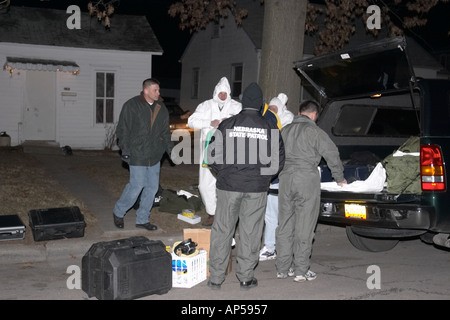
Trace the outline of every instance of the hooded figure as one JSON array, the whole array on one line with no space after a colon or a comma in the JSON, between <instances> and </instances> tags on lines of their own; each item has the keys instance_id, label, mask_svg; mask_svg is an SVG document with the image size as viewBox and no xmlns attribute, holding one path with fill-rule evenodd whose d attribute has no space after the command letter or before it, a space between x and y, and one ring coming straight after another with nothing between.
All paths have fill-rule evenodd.
<instances>
[{"instance_id":1,"label":"hooded figure","mask_svg":"<svg viewBox=\"0 0 450 320\"><path fill-rule=\"evenodd\" d=\"M260 252L260 256L259 257L260 261L271 260L276 259L276 229L278 226L278 200L277 191L271 191L279 189L279 180L277 178L272 181L267 199L265 218L264 241L264 245ZM269 104L269 110L275 113L278 121L277 125L280 130L292 122L294 118L294 114L287 109L286 105L288 98L286 94L280 93L279 95L271 100Z\"/></svg>"},{"instance_id":2,"label":"hooded figure","mask_svg":"<svg viewBox=\"0 0 450 320\"><path fill-rule=\"evenodd\" d=\"M287 109L286 104L288 100L288 98L284 93L280 93L279 95L271 100L269 104L269 108L274 112L277 113L279 119L281 123L281 127L285 127L286 125L291 123L294 117L294 114ZM278 110L274 110L274 108L270 108L270 106L276 106Z\"/></svg>"},{"instance_id":3,"label":"hooded figure","mask_svg":"<svg viewBox=\"0 0 450 320\"><path fill-rule=\"evenodd\" d=\"M236 101L231 98L231 90L228 79L223 76L215 87L213 94L213 98L198 105L194 113L189 117L188 122L189 127L193 129L201 129L200 140L200 159L198 159L200 164L199 175L199 191L207 213L210 217L202 224L205 226L210 226L214 220L216 205L216 180L209 168L202 166L203 158L205 150L205 144L208 132L213 131L217 128L220 122L225 119L237 114L242 110L242 104Z\"/></svg>"}]
</instances>

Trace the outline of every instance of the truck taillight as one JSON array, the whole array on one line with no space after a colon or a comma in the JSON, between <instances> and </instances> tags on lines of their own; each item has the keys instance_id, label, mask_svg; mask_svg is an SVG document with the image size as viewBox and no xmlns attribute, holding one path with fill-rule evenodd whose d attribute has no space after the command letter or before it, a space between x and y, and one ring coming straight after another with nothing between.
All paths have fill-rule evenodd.
<instances>
[{"instance_id":1,"label":"truck taillight","mask_svg":"<svg viewBox=\"0 0 450 320\"><path fill-rule=\"evenodd\" d=\"M439 146L435 145L421 145L420 151L421 178L422 190L427 191L442 191L446 189L445 184L444 163L441 150Z\"/></svg>"}]
</instances>

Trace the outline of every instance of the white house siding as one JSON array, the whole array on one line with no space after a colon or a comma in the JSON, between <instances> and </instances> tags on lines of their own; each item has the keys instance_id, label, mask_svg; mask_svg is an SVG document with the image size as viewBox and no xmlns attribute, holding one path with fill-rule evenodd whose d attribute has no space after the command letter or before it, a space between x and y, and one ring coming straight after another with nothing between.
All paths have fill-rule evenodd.
<instances>
[{"instance_id":1,"label":"white house siding","mask_svg":"<svg viewBox=\"0 0 450 320\"><path fill-rule=\"evenodd\" d=\"M144 52L133 52L110 50L86 49L17 44L9 43L0 43L0 62L2 66L8 56L14 57L33 58L72 61L79 65L81 71L78 75L62 72L56 72L56 141L62 146L67 145L77 149L103 149L106 135L105 125L95 124L95 72L100 71L115 72L115 91L114 122L117 122L123 104L130 98L140 93L143 80L151 76L152 53ZM6 131L11 137L11 145L17 145L22 144L20 128L20 124L23 120L24 97L26 70L15 70L11 77L8 71L2 70L0 74L0 131ZM62 93L76 94L76 96L63 96Z\"/></svg>"},{"instance_id":2,"label":"white house siding","mask_svg":"<svg viewBox=\"0 0 450 320\"><path fill-rule=\"evenodd\" d=\"M22 118L22 108L17 106L21 106L23 102L23 85L25 78L23 73L16 73L11 79L8 71L0 71L0 131L5 131L11 138L11 145L18 145L18 128ZM4 62L6 59L0 52L0 60ZM2 51L0 44L0 51Z\"/></svg>"},{"instance_id":3,"label":"white house siding","mask_svg":"<svg viewBox=\"0 0 450 320\"><path fill-rule=\"evenodd\" d=\"M220 36L215 39L211 39L212 33L212 24L208 25L207 29L197 33L192 37L190 42L182 57L182 69L181 84L180 103L185 109L193 111L199 103L212 98L213 91L215 86L222 76L226 76L231 84L232 69L232 65L240 63L243 64L243 91L250 82L257 81L258 75L258 54L252 42L246 33L241 27L237 27L233 18L229 18L225 20L225 27L220 29ZM195 68L200 68L199 90L198 99L191 99L192 70Z\"/></svg>"}]
</instances>

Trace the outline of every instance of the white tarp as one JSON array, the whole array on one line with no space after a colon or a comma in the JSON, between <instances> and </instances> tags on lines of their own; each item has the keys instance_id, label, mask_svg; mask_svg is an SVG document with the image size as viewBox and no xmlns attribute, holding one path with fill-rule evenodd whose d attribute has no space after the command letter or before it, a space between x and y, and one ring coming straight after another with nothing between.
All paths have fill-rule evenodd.
<instances>
[{"instance_id":1,"label":"white tarp","mask_svg":"<svg viewBox=\"0 0 450 320\"><path fill-rule=\"evenodd\" d=\"M361 181L355 181L342 187L338 186L336 182L325 182L321 183L321 190L330 191L337 192L335 191L350 192L373 193L380 192L383 190L386 179L386 171L380 161L373 170L369 177L365 180Z\"/></svg>"}]
</instances>

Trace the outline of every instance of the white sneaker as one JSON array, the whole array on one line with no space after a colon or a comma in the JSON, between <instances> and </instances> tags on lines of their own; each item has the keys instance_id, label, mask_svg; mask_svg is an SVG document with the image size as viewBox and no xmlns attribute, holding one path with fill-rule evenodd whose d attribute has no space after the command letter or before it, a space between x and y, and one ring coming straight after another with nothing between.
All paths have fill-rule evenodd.
<instances>
[{"instance_id":1,"label":"white sneaker","mask_svg":"<svg viewBox=\"0 0 450 320\"><path fill-rule=\"evenodd\" d=\"M295 274L293 268L290 268L287 273L283 273L279 272L277 274L277 278L280 279L284 279L288 277L289 275L289 277L293 277Z\"/></svg>"},{"instance_id":2,"label":"white sneaker","mask_svg":"<svg viewBox=\"0 0 450 320\"><path fill-rule=\"evenodd\" d=\"M299 275L294 278L294 281L297 282L304 282L308 280L309 281L315 280L317 276L316 273L315 273L310 270L308 270L308 272L304 275Z\"/></svg>"},{"instance_id":3,"label":"white sneaker","mask_svg":"<svg viewBox=\"0 0 450 320\"><path fill-rule=\"evenodd\" d=\"M276 258L276 252L268 249L264 246L263 249L261 249L259 256L259 261L263 261L272 260Z\"/></svg>"}]
</instances>

